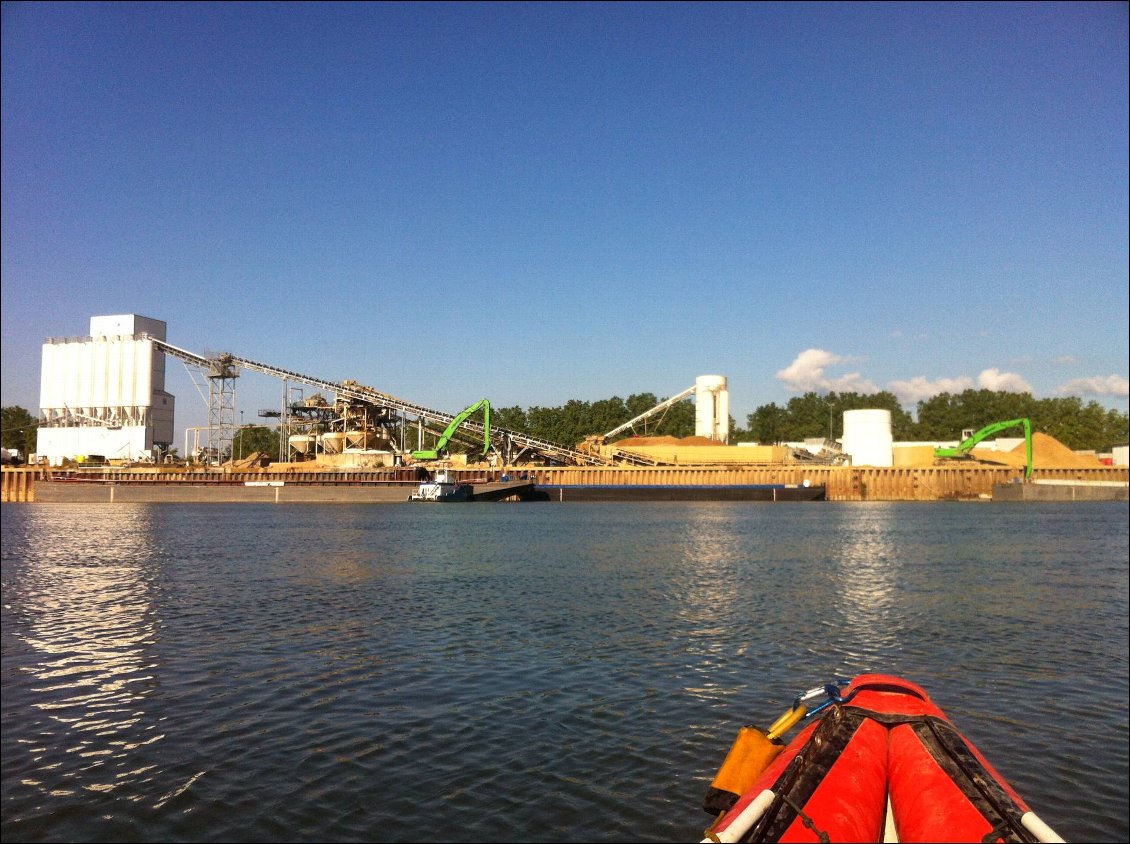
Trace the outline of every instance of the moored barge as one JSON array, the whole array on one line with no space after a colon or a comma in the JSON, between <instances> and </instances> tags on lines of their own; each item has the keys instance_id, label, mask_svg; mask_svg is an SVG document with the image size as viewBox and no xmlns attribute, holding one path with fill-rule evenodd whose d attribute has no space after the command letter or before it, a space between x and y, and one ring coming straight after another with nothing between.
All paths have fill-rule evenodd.
<instances>
[{"instance_id":1,"label":"moored barge","mask_svg":"<svg viewBox=\"0 0 1130 844\"><path fill-rule=\"evenodd\" d=\"M545 493L550 501L734 501L789 502L826 501L826 488L820 485L790 484L730 484L726 485L706 484L627 484L575 485L538 485L538 490Z\"/></svg>"}]
</instances>

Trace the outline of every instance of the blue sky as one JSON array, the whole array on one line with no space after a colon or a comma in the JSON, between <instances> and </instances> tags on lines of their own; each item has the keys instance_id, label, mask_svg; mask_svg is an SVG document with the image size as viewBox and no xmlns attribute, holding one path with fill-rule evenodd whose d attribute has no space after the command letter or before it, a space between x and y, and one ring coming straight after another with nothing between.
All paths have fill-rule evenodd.
<instances>
[{"instance_id":1,"label":"blue sky","mask_svg":"<svg viewBox=\"0 0 1130 844\"><path fill-rule=\"evenodd\" d=\"M1128 392L1128 74L1126 4L327 4L4 4L2 8L2 402L38 408L40 345L46 337L86 334L90 315L136 313L167 321L171 343L200 353L224 351L330 380L350 379L449 413L487 396L496 405L542 406L644 392L672 396L704 373L728 376L734 418L808 390L892 390L906 403L966 387L1029 390L1039 398L1070 394L1125 411ZM177 428L206 423L206 408L180 363L170 360L168 387L178 398ZM279 404L280 382L249 374L240 380L238 402L248 415Z\"/></svg>"}]
</instances>

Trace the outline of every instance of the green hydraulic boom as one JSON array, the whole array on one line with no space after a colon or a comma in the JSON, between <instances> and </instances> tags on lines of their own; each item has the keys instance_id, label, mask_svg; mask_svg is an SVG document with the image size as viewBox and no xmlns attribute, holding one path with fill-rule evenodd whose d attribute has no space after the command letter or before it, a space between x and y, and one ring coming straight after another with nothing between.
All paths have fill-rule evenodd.
<instances>
[{"instance_id":1,"label":"green hydraulic boom","mask_svg":"<svg viewBox=\"0 0 1130 844\"><path fill-rule=\"evenodd\" d=\"M1023 426L1026 449L1026 456L1025 479L1030 479L1033 471L1032 440L1031 422L1028 417L995 423L987 426L961 442L957 447L943 448L936 448L934 454L935 458L967 458L972 457L970 453L975 446L988 437L1005 430L1018 426Z\"/></svg>"},{"instance_id":2,"label":"green hydraulic boom","mask_svg":"<svg viewBox=\"0 0 1130 844\"><path fill-rule=\"evenodd\" d=\"M435 449L412 451L411 456L417 460L434 460L439 458L441 454L445 453L449 441L456 431L468 418L479 410L483 409L484 454L490 450L490 408L489 401L485 398L459 412L444 431L435 445Z\"/></svg>"}]
</instances>

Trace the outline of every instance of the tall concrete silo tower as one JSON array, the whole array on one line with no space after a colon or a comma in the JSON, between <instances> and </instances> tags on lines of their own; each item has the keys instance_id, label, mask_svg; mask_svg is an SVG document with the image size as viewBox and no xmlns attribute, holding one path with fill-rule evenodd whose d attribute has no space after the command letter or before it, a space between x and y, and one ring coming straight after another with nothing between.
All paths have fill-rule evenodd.
<instances>
[{"instance_id":1,"label":"tall concrete silo tower","mask_svg":"<svg viewBox=\"0 0 1130 844\"><path fill-rule=\"evenodd\" d=\"M695 432L697 436L706 437L722 443L728 442L729 424L729 398L726 377L717 375L704 375L696 377L695 390L696 420Z\"/></svg>"},{"instance_id":2,"label":"tall concrete silo tower","mask_svg":"<svg viewBox=\"0 0 1130 844\"><path fill-rule=\"evenodd\" d=\"M129 314L91 317L89 337L48 339L42 347L41 391L40 408L42 421L37 434L37 454L54 464L79 455L101 455L109 459L152 460L172 445L175 397L165 391L165 354L154 349L152 339L165 340L167 327L164 321Z\"/></svg>"}]
</instances>

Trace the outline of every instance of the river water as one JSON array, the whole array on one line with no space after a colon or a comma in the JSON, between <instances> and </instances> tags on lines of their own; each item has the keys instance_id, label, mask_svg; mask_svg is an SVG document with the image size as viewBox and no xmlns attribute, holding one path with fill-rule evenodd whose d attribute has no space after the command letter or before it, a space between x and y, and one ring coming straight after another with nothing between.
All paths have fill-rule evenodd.
<instances>
[{"instance_id":1,"label":"river water","mask_svg":"<svg viewBox=\"0 0 1130 844\"><path fill-rule=\"evenodd\" d=\"M1128 841L1128 510L1126 504L695 503L425 505L4 505L2 521L2 838L13 841L697 841L708 821L700 800L740 725L775 720L798 691L868 670L900 674L921 684L1041 816L1069 841Z\"/></svg>"}]
</instances>

